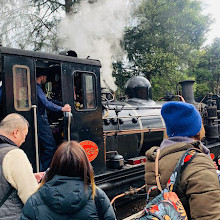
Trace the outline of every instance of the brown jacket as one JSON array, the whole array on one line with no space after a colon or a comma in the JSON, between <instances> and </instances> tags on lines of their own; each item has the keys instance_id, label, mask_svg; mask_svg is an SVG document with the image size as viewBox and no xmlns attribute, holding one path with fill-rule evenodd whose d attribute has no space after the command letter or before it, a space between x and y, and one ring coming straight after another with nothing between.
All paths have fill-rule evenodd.
<instances>
[{"instance_id":1,"label":"brown jacket","mask_svg":"<svg viewBox=\"0 0 220 220\"><path fill-rule=\"evenodd\" d=\"M178 184L176 192L182 203L186 211L187 215L189 219L210 220L220 220L220 190L218 177L213 163L209 156L203 153L198 153L196 156L186 168L181 176L180 181ZM187 148L198 148L202 150L201 142L194 142L189 144L182 142L178 143L168 146L161 150L159 158L159 167L160 181L162 188L165 188L169 178L171 175L179 159ZM147 190L152 186L156 186L155 171L155 165L156 151L159 147L154 147L146 152L147 159L145 167L145 179L147 186ZM154 191L150 194L154 196L159 193Z\"/></svg>"}]
</instances>

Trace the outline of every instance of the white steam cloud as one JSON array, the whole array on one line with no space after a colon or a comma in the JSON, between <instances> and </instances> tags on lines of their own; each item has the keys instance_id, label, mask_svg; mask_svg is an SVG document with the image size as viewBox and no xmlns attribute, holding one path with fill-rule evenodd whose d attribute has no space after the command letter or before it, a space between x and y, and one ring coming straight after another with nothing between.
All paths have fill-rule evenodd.
<instances>
[{"instance_id":1,"label":"white steam cloud","mask_svg":"<svg viewBox=\"0 0 220 220\"><path fill-rule=\"evenodd\" d=\"M93 59L100 59L102 66L101 72L102 84L103 88L107 86L112 89L116 90L115 80L112 76L112 60L123 56L123 52L120 46L120 41L123 37L124 29L127 24L128 18L130 14L131 6L128 2L128 0L99 0L94 3L90 4L85 2L81 3L78 8L76 13L63 19L60 25L60 37L62 44L61 46L67 49L71 49L76 51L79 57L84 58L88 56Z\"/></svg>"}]
</instances>

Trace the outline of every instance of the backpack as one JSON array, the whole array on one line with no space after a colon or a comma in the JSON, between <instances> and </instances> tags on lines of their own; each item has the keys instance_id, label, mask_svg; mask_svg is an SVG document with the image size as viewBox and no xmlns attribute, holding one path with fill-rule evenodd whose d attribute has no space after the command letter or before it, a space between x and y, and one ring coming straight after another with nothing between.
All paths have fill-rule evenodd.
<instances>
[{"instance_id":1,"label":"backpack","mask_svg":"<svg viewBox=\"0 0 220 220\"><path fill-rule=\"evenodd\" d=\"M158 160L160 151L158 152L157 153L157 157L155 163L155 169L157 182L157 186L154 186L149 189L147 195L147 204L145 208L141 214L136 220L186 220L188 219L184 208L180 200L175 192L176 188L177 188L177 184L180 178L180 175L191 161L196 156L197 152L202 152L199 150L194 148L192 149L188 149L182 156L179 160L172 174L169 179L166 187L162 190L159 182L158 167ZM150 192L156 189L158 189L162 192L157 196L151 201L148 204Z\"/></svg>"}]
</instances>

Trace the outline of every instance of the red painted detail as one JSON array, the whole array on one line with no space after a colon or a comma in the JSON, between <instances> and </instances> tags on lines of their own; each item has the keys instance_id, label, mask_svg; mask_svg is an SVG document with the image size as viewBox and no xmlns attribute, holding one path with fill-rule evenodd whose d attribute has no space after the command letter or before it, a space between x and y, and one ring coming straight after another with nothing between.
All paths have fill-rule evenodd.
<instances>
[{"instance_id":1,"label":"red painted detail","mask_svg":"<svg viewBox=\"0 0 220 220\"><path fill-rule=\"evenodd\" d=\"M98 146L93 142L88 140L84 140L86 141L81 141L80 144L84 149L88 158L90 162L92 161L98 156L99 150Z\"/></svg>"},{"instance_id":2,"label":"red painted detail","mask_svg":"<svg viewBox=\"0 0 220 220\"><path fill-rule=\"evenodd\" d=\"M154 213L157 211L159 211L158 207L159 206L155 205L151 207L151 211Z\"/></svg>"},{"instance_id":3,"label":"red painted detail","mask_svg":"<svg viewBox=\"0 0 220 220\"><path fill-rule=\"evenodd\" d=\"M173 205L176 210L177 210L177 207L175 203L173 201L172 203Z\"/></svg>"},{"instance_id":4,"label":"red painted detail","mask_svg":"<svg viewBox=\"0 0 220 220\"><path fill-rule=\"evenodd\" d=\"M184 162L188 162L191 158L193 155L187 155L184 160Z\"/></svg>"},{"instance_id":5,"label":"red painted detail","mask_svg":"<svg viewBox=\"0 0 220 220\"><path fill-rule=\"evenodd\" d=\"M211 159L214 160L215 156L213 153L210 153Z\"/></svg>"},{"instance_id":6,"label":"red painted detail","mask_svg":"<svg viewBox=\"0 0 220 220\"><path fill-rule=\"evenodd\" d=\"M144 163L146 162L146 157L142 156L143 157L139 157L131 158L127 160L128 164L133 165Z\"/></svg>"}]
</instances>

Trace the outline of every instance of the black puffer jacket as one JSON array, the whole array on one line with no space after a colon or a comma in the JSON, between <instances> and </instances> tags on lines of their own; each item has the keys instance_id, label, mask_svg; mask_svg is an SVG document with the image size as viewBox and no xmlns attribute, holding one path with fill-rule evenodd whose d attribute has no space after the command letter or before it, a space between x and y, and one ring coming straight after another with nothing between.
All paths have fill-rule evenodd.
<instances>
[{"instance_id":1,"label":"black puffer jacket","mask_svg":"<svg viewBox=\"0 0 220 220\"><path fill-rule=\"evenodd\" d=\"M33 220L37 219L42 220L83 220L98 219L98 216L95 203L92 197L92 190L90 186L86 191L83 182L80 178L75 177L71 177L59 176L57 175L51 180L45 184L34 194L29 198L24 207L21 219L22 220L32 219ZM97 188L96 194L101 203L104 214L104 219L108 220L112 220L116 219L113 209L107 196L101 189Z\"/></svg>"}]
</instances>

